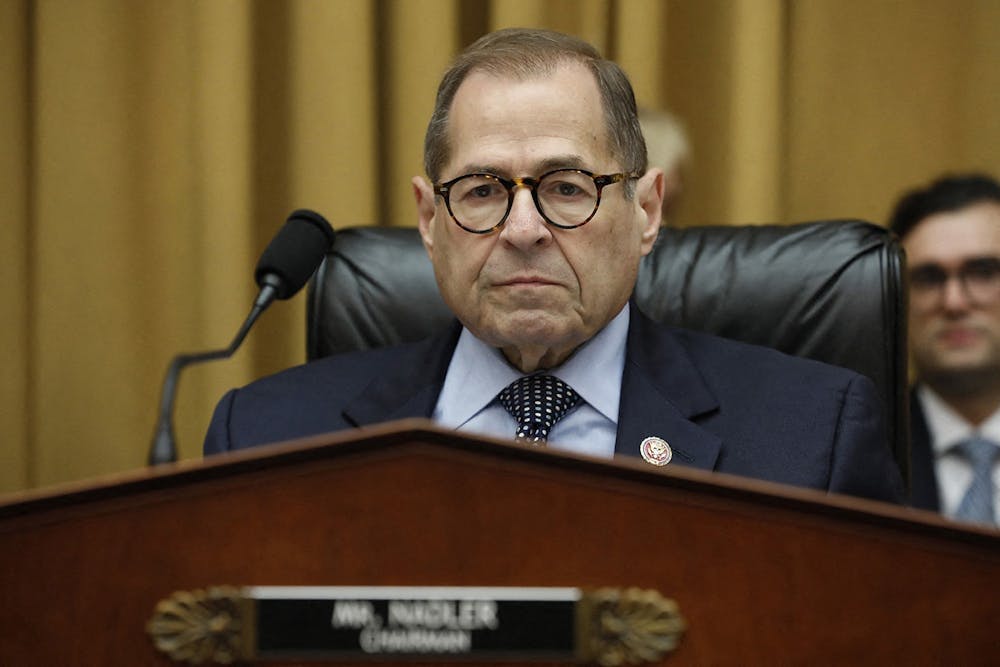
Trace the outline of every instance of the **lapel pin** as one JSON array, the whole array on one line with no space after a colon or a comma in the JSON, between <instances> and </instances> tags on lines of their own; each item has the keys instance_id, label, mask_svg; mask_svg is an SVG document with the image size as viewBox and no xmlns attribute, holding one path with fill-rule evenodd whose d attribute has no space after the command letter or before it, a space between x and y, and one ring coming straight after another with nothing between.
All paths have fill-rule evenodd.
<instances>
[{"instance_id":1,"label":"lapel pin","mask_svg":"<svg viewBox=\"0 0 1000 667\"><path fill-rule=\"evenodd\" d=\"M672 460L672 451L668 443L659 437L652 436L644 439L640 445L640 454L645 461L653 465L660 466L665 466Z\"/></svg>"}]
</instances>

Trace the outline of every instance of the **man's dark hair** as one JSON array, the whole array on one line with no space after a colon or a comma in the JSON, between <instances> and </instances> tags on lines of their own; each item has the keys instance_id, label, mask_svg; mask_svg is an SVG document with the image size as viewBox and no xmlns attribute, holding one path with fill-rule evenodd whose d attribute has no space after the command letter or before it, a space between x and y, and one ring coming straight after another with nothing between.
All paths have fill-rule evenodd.
<instances>
[{"instance_id":1,"label":"man's dark hair","mask_svg":"<svg viewBox=\"0 0 1000 667\"><path fill-rule=\"evenodd\" d=\"M889 228L902 238L924 219L934 214L957 211L981 202L991 202L1000 203L1000 184L988 175L975 173L963 175L950 175L942 177L923 188L913 190L905 194L897 203L889 221Z\"/></svg>"}]
</instances>

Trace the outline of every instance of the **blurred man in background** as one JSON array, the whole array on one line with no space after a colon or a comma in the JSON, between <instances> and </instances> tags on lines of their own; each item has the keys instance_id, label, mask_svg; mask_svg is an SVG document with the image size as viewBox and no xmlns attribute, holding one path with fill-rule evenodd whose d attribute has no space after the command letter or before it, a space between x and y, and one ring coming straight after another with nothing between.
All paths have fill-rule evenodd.
<instances>
[{"instance_id":1,"label":"blurred man in background","mask_svg":"<svg viewBox=\"0 0 1000 667\"><path fill-rule=\"evenodd\" d=\"M907 254L910 282L909 346L917 381L911 399L912 429L912 505L941 512L956 519L995 526L1000 515L997 481L1000 476L1000 183L984 174L941 178L925 188L909 192L897 203L889 225L900 237Z\"/></svg>"},{"instance_id":2,"label":"blurred man in background","mask_svg":"<svg viewBox=\"0 0 1000 667\"><path fill-rule=\"evenodd\" d=\"M664 173L664 189L662 215L664 222L668 224L673 221L673 215L683 190L683 183L691 155L690 143L684 126L678 118L669 112L647 109L639 109L639 122L647 145L648 165L661 168Z\"/></svg>"}]
</instances>

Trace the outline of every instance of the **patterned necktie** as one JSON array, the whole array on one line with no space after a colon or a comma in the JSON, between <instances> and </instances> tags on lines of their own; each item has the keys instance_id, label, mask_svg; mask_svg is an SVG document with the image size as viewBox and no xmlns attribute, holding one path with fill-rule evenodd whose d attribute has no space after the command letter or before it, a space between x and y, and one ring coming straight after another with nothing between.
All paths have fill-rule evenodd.
<instances>
[{"instance_id":1,"label":"patterned necktie","mask_svg":"<svg viewBox=\"0 0 1000 667\"><path fill-rule=\"evenodd\" d=\"M1000 452L1000 447L991 441L980 437L973 437L957 444L955 448L969 460L973 470L973 478L956 512L956 518L971 522L996 525L994 506L995 487L992 477L993 464Z\"/></svg>"},{"instance_id":2,"label":"patterned necktie","mask_svg":"<svg viewBox=\"0 0 1000 667\"><path fill-rule=\"evenodd\" d=\"M518 426L516 436L518 440L541 444L545 442L552 427L580 400L580 396L564 382L551 375L537 374L523 377L513 382L500 392L498 400L517 422Z\"/></svg>"}]
</instances>

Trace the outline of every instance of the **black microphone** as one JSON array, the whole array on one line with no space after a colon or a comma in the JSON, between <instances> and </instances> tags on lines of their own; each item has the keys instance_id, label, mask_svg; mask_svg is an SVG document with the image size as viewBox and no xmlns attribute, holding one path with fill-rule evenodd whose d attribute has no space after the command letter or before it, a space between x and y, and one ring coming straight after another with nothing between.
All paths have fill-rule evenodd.
<instances>
[{"instance_id":1,"label":"black microphone","mask_svg":"<svg viewBox=\"0 0 1000 667\"><path fill-rule=\"evenodd\" d=\"M180 371L186 366L203 361L228 358L234 354L261 313L276 299L288 299L300 290L319 266L334 241L334 231L322 215L310 210L300 209L292 213L261 255L255 270L255 279L260 289L250 312L228 348L202 352L177 355L169 365L161 392L160 412L147 462L152 466L176 461L177 456L173 425L173 405Z\"/></svg>"}]
</instances>

